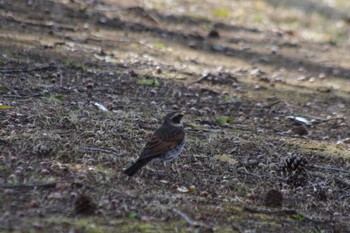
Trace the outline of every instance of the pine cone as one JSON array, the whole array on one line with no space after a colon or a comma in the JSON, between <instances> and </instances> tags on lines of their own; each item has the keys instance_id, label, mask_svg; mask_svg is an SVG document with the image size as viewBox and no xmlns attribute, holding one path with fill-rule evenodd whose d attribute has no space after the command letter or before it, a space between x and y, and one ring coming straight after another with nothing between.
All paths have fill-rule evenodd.
<instances>
[{"instance_id":1,"label":"pine cone","mask_svg":"<svg viewBox=\"0 0 350 233\"><path fill-rule=\"evenodd\" d=\"M307 183L308 179L308 175L306 169L306 167L308 163L306 159L302 157L294 156L289 156L283 161L282 166L282 175L287 177L287 184L295 188L304 186Z\"/></svg>"}]
</instances>

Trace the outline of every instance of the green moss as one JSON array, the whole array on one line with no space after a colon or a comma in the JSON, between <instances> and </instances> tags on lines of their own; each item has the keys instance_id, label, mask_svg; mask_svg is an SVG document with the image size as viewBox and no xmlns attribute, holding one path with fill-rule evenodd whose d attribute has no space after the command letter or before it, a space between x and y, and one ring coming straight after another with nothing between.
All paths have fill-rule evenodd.
<instances>
[{"instance_id":1,"label":"green moss","mask_svg":"<svg viewBox=\"0 0 350 233\"><path fill-rule=\"evenodd\" d=\"M226 8L222 9L218 9L214 10L213 15L217 17L228 17L230 14L230 10Z\"/></svg>"},{"instance_id":2,"label":"green moss","mask_svg":"<svg viewBox=\"0 0 350 233\"><path fill-rule=\"evenodd\" d=\"M106 232L105 229L104 229L101 227L92 222L89 218L85 219L79 219L79 220L74 222L73 225L76 227L84 230L84 232L89 233L102 233Z\"/></svg>"}]
</instances>

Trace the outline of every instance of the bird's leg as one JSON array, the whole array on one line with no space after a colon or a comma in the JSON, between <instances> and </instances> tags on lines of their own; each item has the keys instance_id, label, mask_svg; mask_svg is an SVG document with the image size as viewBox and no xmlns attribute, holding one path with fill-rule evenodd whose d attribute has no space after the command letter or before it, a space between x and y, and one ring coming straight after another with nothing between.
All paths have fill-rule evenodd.
<instances>
[{"instance_id":1,"label":"bird's leg","mask_svg":"<svg viewBox=\"0 0 350 233\"><path fill-rule=\"evenodd\" d=\"M164 161L163 163L164 169L165 170L168 175L169 173L169 165L168 161Z\"/></svg>"},{"instance_id":2,"label":"bird's leg","mask_svg":"<svg viewBox=\"0 0 350 233\"><path fill-rule=\"evenodd\" d=\"M167 177L171 177L173 180L175 174L175 178L177 178L176 175L177 177L177 172L175 170L173 166L173 162L171 161L164 161L163 163L165 172L166 172Z\"/></svg>"},{"instance_id":3,"label":"bird's leg","mask_svg":"<svg viewBox=\"0 0 350 233\"><path fill-rule=\"evenodd\" d=\"M180 174L178 163L177 161L173 161L170 166L171 170L173 171L170 173L175 175L175 179L180 182L183 183L184 180L181 173Z\"/></svg>"},{"instance_id":4,"label":"bird's leg","mask_svg":"<svg viewBox=\"0 0 350 233\"><path fill-rule=\"evenodd\" d=\"M160 169L162 169L160 165L161 165L159 161L155 161L153 164L155 165L155 169L152 169L152 171L156 173L157 178L161 179L164 175L164 172Z\"/></svg>"}]
</instances>

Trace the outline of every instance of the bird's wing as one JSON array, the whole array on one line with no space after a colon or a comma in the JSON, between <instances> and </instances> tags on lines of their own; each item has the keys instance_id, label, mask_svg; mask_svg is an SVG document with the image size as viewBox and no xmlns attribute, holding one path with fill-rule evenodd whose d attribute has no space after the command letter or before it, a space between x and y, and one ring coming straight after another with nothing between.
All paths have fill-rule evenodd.
<instances>
[{"instance_id":1,"label":"bird's wing","mask_svg":"<svg viewBox=\"0 0 350 233\"><path fill-rule=\"evenodd\" d=\"M174 148L180 143L184 140L185 131L181 128L176 128L171 131L166 134L165 136L161 129L155 132L151 140L147 143L138 160L157 158L159 156Z\"/></svg>"}]
</instances>

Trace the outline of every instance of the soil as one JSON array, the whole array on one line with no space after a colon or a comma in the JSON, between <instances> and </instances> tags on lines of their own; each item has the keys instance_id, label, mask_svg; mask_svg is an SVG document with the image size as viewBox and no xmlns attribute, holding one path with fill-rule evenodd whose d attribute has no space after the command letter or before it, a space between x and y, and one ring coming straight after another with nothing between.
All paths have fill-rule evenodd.
<instances>
[{"instance_id":1,"label":"soil","mask_svg":"<svg viewBox=\"0 0 350 233\"><path fill-rule=\"evenodd\" d=\"M349 13L350 6L346 3L330 7L323 2L304 4L298 1L269 1L222 1L219 5L211 1L143 1L123 1L41 0L15 1L0 0L0 232L350 232L350 72ZM185 112L184 122L187 138L186 148L178 160L167 164L150 164L130 179L122 171L135 161L152 132L160 126L166 113L174 110Z\"/></svg>"}]
</instances>

